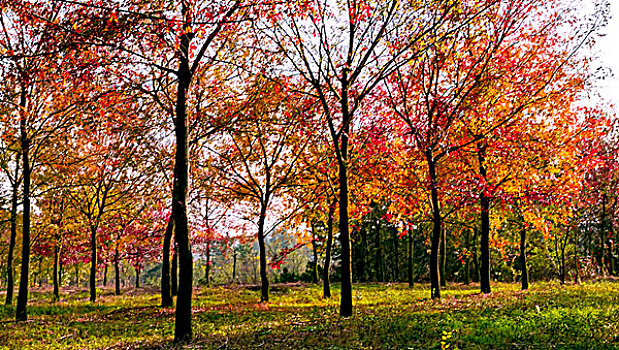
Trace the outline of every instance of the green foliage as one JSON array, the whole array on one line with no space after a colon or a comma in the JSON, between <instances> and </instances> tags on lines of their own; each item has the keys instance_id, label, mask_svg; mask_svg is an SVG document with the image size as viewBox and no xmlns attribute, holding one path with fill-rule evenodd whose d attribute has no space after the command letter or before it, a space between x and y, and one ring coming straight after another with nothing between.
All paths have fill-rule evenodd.
<instances>
[{"instance_id":1,"label":"green foliage","mask_svg":"<svg viewBox=\"0 0 619 350\"><path fill-rule=\"evenodd\" d=\"M579 349L611 349L619 347L619 282L600 282L587 284L563 286L556 283L541 283L533 285L531 290L522 292L517 284L499 284L492 286L497 292L488 295L477 294L477 287L449 284L441 301L427 299L427 284L409 288L403 284L360 284L354 290L355 315L349 318L337 317L339 289L334 285L334 299L323 300L320 286L296 284L274 285L270 304L259 303L256 292L243 287L197 289L194 305L194 330L196 338L189 348L209 349L214 348L242 349L259 347L270 349L472 349L518 348ZM52 303L47 296L48 290L33 291L30 322L13 323L13 307L0 306L0 349L170 349L173 334L174 310L160 308L156 290L134 290L117 297L103 289L101 301L93 304L88 302L87 290L64 290L61 303Z\"/></svg>"}]
</instances>

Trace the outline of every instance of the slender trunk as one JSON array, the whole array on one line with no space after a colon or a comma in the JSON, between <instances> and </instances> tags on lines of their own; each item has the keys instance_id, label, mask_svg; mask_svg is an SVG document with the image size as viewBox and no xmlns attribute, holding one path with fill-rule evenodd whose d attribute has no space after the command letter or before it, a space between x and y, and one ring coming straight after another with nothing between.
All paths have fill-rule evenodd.
<instances>
[{"instance_id":1,"label":"slender trunk","mask_svg":"<svg viewBox=\"0 0 619 350\"><path fill-rule=\"evenodd\" d=\"M120 269L119 254L117 249L114 261L115 281L115 292L116 296L121 294L121 289L120 282L121 284L120 275Z\"/></svg>"},{"instance_id":2,"label":"slender trunk","mask_svg":"<svg viewBox=\"0 0 619 350\"><path fill-rule=\"evenodd\" d=\"M90 276L89 280L90 292L90 302L96 302L96 284L97 262L97 243L96 239L97 239L96 233L97 229L95 225L90 227L91 233L90 237L91 243L91 257Z\"/></svg>"},{"instance_id":3,"label":"slender trunk","mask_svg":"<svg viewBox=\"0 0 619 350\"><path fill-rule=\"evenodd\" d=\"M60 256L60 247L58 242L59 238L60 237L56 236L56 245L54 246L53 269L52 273L53 273L52 279L53 281L53 297L54 301L58 301L60 299L59 296L59 284L58 271Z\"/></svg>"},{"instance_id":4,"label":"slender trunk","mask_svg":"<svg viewBox=\"0 0 619 350\"><path fill-rule=\"evenodd\" d=\"M238 251L234 250L233 255L233 265L232 278L232 282L233 284L236 280L236 275L237 257L237 252Z\"/></svg>"},{"instance_id":5,"label":"slender trunk","mask_svg":"<svg viewBox=\"0 0 619 350\"><path fill-rule=\"evenodd\" d=\"M120 234L121 236L120 231L117 231L115 244L114 259L115 281L115 292L116 296L121 294L120 278L120 253L119 248Z\"/></svg>"},{"instance_id":6,"label":"slender trunk","mask_svg":"<svg viewBox=\"0 0 619 350\"><path fill-rule=\"evenodd\" d=\"M188 153L187 140L188 136L187 123L187 95L192 78L192 73L189 63L189 48L191 40L189 26L190 22L189 11L185 2L182 4L182 17L185 22L183 29L187 31L180 36L178 78L177 87L176 116L174 121L175 129L176 152L175 157L172 210L174 214L175 240L177 247L179 274L175 321L175 331L174 342L184 342L193 339L191 317L193 266L193 262L187 218L186 200L188 187Z\"/></svg>"},{"instance_id":7,"label":"slender trunk","mask_svg":"<svg viewBox=\"0 0 619 350\"><path fill-rule=\"evenodd\" d=\"M135 289L140 288L140 280L141 270L141 266L138 264L139 265L135 266L135 271L136 275L135 280Z\"/></svg>"},{"instance_id":8,"label":"slender trunk","mask_svg":"<svg viewBox=\"0 0 619 350\"><path fill-rule=\"evenodd\" d=\"M336 203L334 199L334 202L330 205L328 214L327 225L327 236L325 257L325 261L323 271L323 298L327 299L331 298L330 281L330 276L331 256L332 252L333 232L333 217Z\"/></svg>"},{"instance_id":9,"label":"slender trunk","mask_svg":"<svg viewBox=\"0 0 619 350\"><path fill-rule=\"evenodd\" d=\"M607 258L609 267L609 274L614 276L616 272L615 271L615 259L613 256L613 250L614 246L612 220L609 220L608 227L607 226L609 240L608 249L608 254Z\"/></svg>"},{"instance_id":10,"label":"slender trunk","mask_svg":"<svg viewBox=\"0 0 619 350\"><path fill-rule=\"evenodd\" d=\"M171 274L171 293L172 297L177 295L178 285L178 255L175 248L175 250L173 253L172 259Z\"/></svg>"},{"instance_id":11,"label":"slender trunk","mask_svg":"<svg viewBox=\"0 0 619 350\"><path fill-rule=\"evenodd\" d=\"M408 259L407 274L409 287L413 287L414 285L413 272L414 251L413 240L413 231L414 230L410 229L407 236L408 240Z\"/></svg>"},{"instance_id":12,"label":"slender trunk","mask_svg":"<svg viewBox=\"0 0 619 350\"><path fill-rule=\"evenodd\" d=\"M521 290L527 290L529 286L528 273L526 259L526 229L523 223L520 229L521 229L520 236L520 257L521 279Z\"/></svg>"},{"instance_id":13,"label":"slender trunk","mask_svg":"<svg viewBox=\"0 0 619 350\"><path fill-rule=\"evenodd\" d=\"M207 286L210 286L210 278L211 260L211 256L210 258L211 252L211 245L210 238L208 242L207 240L206 251L206 256L205 275L205 281Z\"/></svg>"},{"instance_id":14,"label":"slender trunk","mask_svg":"<svg viewBox=\"0 0 619 350\"><path fill-rule=\"evenodd\" d=\"M171 240L174 228L173 221L173 216L174 215L170 214L164 235L163 245L162 260L161 283L161 307L171 307L173 304L173 300L171 291L170 270L170 250Z\"/></svg>"},{"instance_id":15,"label":"slender trunk","mask_svg":"<svg viewBox=\"0 0 619 350\"><path fill-rule=\"evenodd\" d=\"M42 285L42 257L39 257L38 262L38 266L37 271L35 274L34 282L38 282L38 286L41 287Z\"/></svg>"},{"instance_id":16,"label":"slender trunk","mask_svg":"<svg viewBox=\"0 0 619 350\"><path fill-rule=\"evenodd\" d=\"M64 265L62 263L62 259L59 259L59 270L58 272L59 286L63 284L62 283L64 275Z\"/></svg>"},{"instance_id":17,"label":"slender trunk","mask_svg":"<svg viewBox=\"0 0 619 350\"><path fill-rule=\"evenodd\" d=\"M471 234L470 230L466 230L465 243L466 247L465 266L465 284L468 285L470 284L470 262L471 258L470 254L471 250L471 244L470 239Z\"/></svg>"},{"instance_id":18,"label":"slender trunk","mask_svg":"<svg viewBox=\"0 0 619 350\"><path fill-rule=\"evenodd\" d=\"M446 260L446 229L444 225L442 228L442 234L440 246L440 258L439 263L440 283L441 287L445 287L446 285L446 274L445 270Z\"/></svg>"},{"instance_id":19,"label":"slender trunk","mask_svg":"<svg viewBox=\"0 0 619 350\"><path fill-rule=\"evenodd\" d=\"M617 240L615 236L614 246L615 250L614 256L615 266L615 274L618 275L619 273L619 244L616 242ZM611 231L614 238L614 228L611 224Z\"/></svg>"},{"instance_id":20,"label":"slender trunk","mask_svg":"<svg viewBox=\"0 0 619 350\"><path fill-rule=\"evenodd\" d=\"M108 268L108 262L106 262L104 266L103 281L103 286L107 286Z\"/></svg>"},{"instance_id":21,"label":"slender trunk","mask_svg":"<svg viewBox=\"0 0 619 350\"><path fill-rule=\"evenodd\" d=\"M311 226L312 234L312 242L311 240L312 248L313 259L312 266L312 275L313 283L318 283L319 281L318 264L318 252L316 232L314 223L313 222Z\"/></svg>"},{"instance_id":22,"label":"slender trunk","mask_svg":"<svg viewBox=\"0 0 619 350\"><path fill-rule=\"evenodd\" d=\"M76 287L79 287L79 265L77 262L74 266L75 268L75 283Z\"/></svg>"},{"instance_id":23,"label":"slender trunk","mask_svg":"<svg viewBox=\"0 0 619 350\"><path fill-rule=\"evenodd\" d=\"M342 115L342 121L343 125L341 130L340 137L339 151L337 155L338 165L339 197L339 226L341 249L341 281L340 316L345 317L352 316L353 312L352 295L352 265L351 246L349 224L349 211L348 154L350 127L353 115L349 109L349 98L348 93L349 85L348 75L350 71L350 67L345 67L342 72L342 76L341 81L342 91L340 103ZM337 142L336 138L333 142Z\"/></svg>"},{"instance_id":24,"label":"slender trunk","mask_svg":"<svg viewBox=\"0 0 619 350\"><path fill-rule=\"evenodd\" d=\"M557 241L559 241L560 247L560 274L561 284L565 284L567 277L567 271L565 251L569 242L569 235L570 231L568 228L565 233L564 237L558 238Z\"/></svg>"},{"instance_id":25,"label":"slender trunk","mask_svg":"<svg viewBox=\"0 0 619 350\"><path fill-rule=\"evenodd\" d=\"M260 271L261 287L261 302L269 302L269 284L267 272L266 250L265 241L264 228L266 216L266 211L269 201L269 194L266 194L264 201L261 205L259 217L258 228L259 257L260 266L259 267Z\"/></svg>"},{"instance_id":26,"label":"slender trunk","mask_svg":"<svg viewBox=\"0 0 619 350\"><path fill-rule=\"evenodd\" d=\"M486 193L487 190L485 186L480 191L481 223L481 257L480 282L481 292L486 294L491 292L490 279L490 267L489 244L490 223L489 218L490 199L488 197ZM485 164L486 150L486 144L481 143L478 149L479 172L484 181L487 177L487 172Z\"/></svg>"},{"instance_id":27,"label":"slender trunk","mask_svg":"<svg viewBox=\"0 0 619 350\"><path fill-rule=\"evenodd\" d=\"M393 282L401 282L401 279L399 267L399 242L398 231L393 229L392 234L393 246L392 263L393 267L392 274Z\"/></svg>"},{"instance_id":28,"label":"slender trunk","mask_svg":"<svg viewBox=\"0 0 619 350\"><path fill-rule=\"evenodd\" d=\"M382 249L381 234L381 230L379 229L375 231L373 229L372 234L375 236L376 240L375 242L377 251L375 255L375 280L378 282L384 282L383 264Z\"/></svg>"},{"instance_id":29,"label":"slender trunk","mask_svg":"<svg viewBox=\"0 0 619 350\"><path fill-rule=\"evenodd\" d=\"M600 234L599 238L600 242L599 253L599 257L598 261L600 268L600 274L605 275L605 263L604 259L605 251L605 241L606 219L606 194L602 194L602 208L600 222Z\"/></svg>"},{"instance_id":30,"label":"slender trunk","mask_svg":"<svg viewBox=\"0 0 619 350\"><path fill-rule=\"evenodd\" d=\"M21 268L20 281L16 309L16 321L27 321L27 312L29 273L30 255L30 210L31 212L30 197L31 174L29 153L30 147L30 140L27 135L26 106L26 91L23 87L20 97L20 133L22 153L23 183L23 194L22 205L23 209L22 218L22 247Z\"/></svg>"},{"instance_id":31,"label":"slender trunk","mask_svg":"<svg viewBox=\"0 0 619 350\"><path fill-rule=\"evenodd\" d=\"M19 189L20 180L18 180L20 167L19 162L20 162L21 152L17 152L15 164L15 173L14 180L12 184L10 220L10 237L8 250L7 267L7 290L5 304L10 305L12 304L14 289L14 275L15 273L13 264L17 233L17 213Z\"/></svg>"},{"instance_id":32,"label":"slender trunk","mask_svg":"<svg viewBox=\"0 0 619 350\"><path fill-rule=\"evenodd\" d=\"M479 255L478 252L478 240L479 232L478 228L474 228L474 233L472 246L473 248L472 254L474 269L475 274L474 275L474 281L479 282L480 278L479 279L480 273Z\"/></svg>"},{"instance_id":33,"label":"slender trunk","mask_svg":"<svg viewBox=\"0 0 619 350\"><path fill-rule=\"evenodd\" d=\"M436 164L431 150L427 150L426 157L429 171L431 195L432 217L433 228L431 240L430 267L431 298L436 299L440 299L440 280L438 264L439 264L438 257L441 234L442 219L440 211L438 195L438 184L436 170Z\"/></svg>"}]
</instances>

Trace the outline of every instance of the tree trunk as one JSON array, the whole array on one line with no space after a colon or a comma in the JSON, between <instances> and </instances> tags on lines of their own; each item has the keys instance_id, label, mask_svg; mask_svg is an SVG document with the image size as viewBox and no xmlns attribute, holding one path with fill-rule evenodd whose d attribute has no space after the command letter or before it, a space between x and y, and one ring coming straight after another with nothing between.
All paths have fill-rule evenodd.
<instances>
[{"instance_id":1,"label":"tree trunk","mask_svg":"<svg viewBox=\"0 0 619 350\"><path fill-rule=\"evenodd\" d=\"M176 148L174 174L173 199L172 203L174 216L174 230L178 256L179 274L175 321L175 330L174 343L185 342L192 340L192 326L191 317L193 266L193 262L187 218L186 200L188 187L188 155L187 140L188 136L187 125L187 95L192 78L192 73L189 63L189 47L192 33L188 28L190 24L189 13L186 2L182 2L182 8L183 30L187 31L180 36L178 77L177 86L177 98L175 111L176 117L174 121Z\"/></svg>"},{"instance_id":2,"label":"tree trunk","mask_svg":"<svg viewBox=\"0 0 619 350\"><path fill-rule=\"evenodd\" d=\"M261 204L258 226L259 259L260 264L259 269L260 269L261 289L261 302L269 302L269 284L267 272L266 250L265 241L264 228L266 216L266 211L268 204L269 200L269 196L267 193L264 200Z\"/></svg>"},{"instance_id":3,"label":"tree trunk","mask_svg":"<svg viewBox=\"0 0 619 350\"><path fill-rule=\"evenodd\" d=\"M53 277L52 275L53 283L53 297L54 301L58 301L60 299L59 296L59 276L58 272L59 268L60 252L60 247L58 242L59 238L57 236L56 240L56 244L54 248L53 267Z\"/></svg>"},{"instance_id":4,"label":"tree trunk","mask_svg":"<svg viewBox=\"0 0 619 350\"><path fill-rule=\"evenodd\" d=\"M90 292L90 302L96 302L96 284L97 262L97 240L96 242L97 237L96 233L97 229L94 225L90 227L91 232L90 236L91 244L91 257L90 276L89 280Z\"/></svg>"},{"instance_id":5,"label":"tree trunk","mask_svg":"<svg viewBox=\"0 0 619 350\"><path fill-rule=\"evenodd\" d=\"M232 282L233 284L236 280L236 275L237 257L237 252L238 251L234 250L233 255L233 265L232 278Z\"/></svg>"},{"instance_id":6,"label":"tree trunk","mask_svg":"<svg viewBox=\"0 0 619 350\"><path fill-rule=\"evenodd\" d=\"M569 236L570 232L569 227L565 232L564 236L554 240L559 243L560 265L560 279L562 284L565 284L567 277L566 254L565 253L567 246L569 243ZM558 244L555 242L555 246Z\"/></svg>"},{"instance_id":7,"label":"tree trunk","mask_svg":"<svg viewBox=\"0 0 619 350\"><path fill-rule=\"evenodd\" d=\"M470 254L471 250L471 244L470 239L471 234L470 230L466 230L465 243L466 247L466 251L467 253L465 257L466 260L465 265L465 284L468 285L470 284L470 262L471 258Z\"/></svg>"},{"instance_id":8,"label":"tree trunk","mask_svg":"<svg viewBox=\"0 0 619 350\"><path fill-rule=\"evenodd\" d=\"M106 262L104 266L103 281L103 286L107 286L108 268L108 262Z\"/></svg>"},{"instance_id":9,"label":"tree trunk","mask_svg":"<svg viewBox=\"0 0 619 350\"><path fill-rule=\"evenodd\" d=\"M440 246L440 263L439 267L440 279L440 283L441 287L445 287L446 285L446 272L445 268L446 262L446 229L444 225L442 228L442 234Z\"/></svg>"},{"instance_id":10,"label":"tree trunk","mask_svg":"<svg viewBox=\"0 0 619 350\"><path fill-rule=\"evenodd\" d=\"M173 220L173 216L174 215L170 214L164 235L162 258L161 285L161 303L162 307L170 307L173 305L173 301L171 288L170 273L170 252L171 240L174 228Z\"/></svg>"},{"instance_id":11,"label":"tree trunk","mask_svg":"<svg viewBox=\"0 0 619 350\"><path fill-rule=\"evenodd\" d=\"M64 265L62 263L62 259L59 259L59 270L58 272L59 286L61 285L64 277Z\"/></svg>"},{"instance_id":12,"label":"tree trunk","mask_svg":"<svg viewBox=\"0 0 619 350\"><path fill-rule=\"evenodd\" d=\"M175 247L175 252L174 250L172 258L171 275L171 295L173 296L177 296L178 286L178 255Z\"/></svg>"},{"instance_id":13,"label":"tree trunk","mask_svg":"<svg viewBox=\"0 0 619 350\"><path fill-rule=\"evenodd\" d=\"M600 274L605 275L605 263L604 259L605 251L605 242L606 220L606 194L602 194L602 208L600 222L600 234L599 238L600 242L599 253L599 257L598 261L600 268Z\"/></svg>"},{"instance_id":14,"label":"tree trunk","mask_svg":"<svg viewBox=\"0 0 619 350\"><path fill-rule=\"evenodd\" d=\"M339 225L341 248L341 287L340 310L340 316L345 317L352 316L353 312L352 295L352 266L351 247L349 225L349 197L348 168L348 154L350 126L352 115L349 110L348 81L349 68L344 68L342 75L342 92L340 104L342 108L342 117L343 127L341 131L338 160L339 200Z\"/></svg>"},{"instance_id":15,"label":"tree trunk","mask_svg":"<svg viewBox=\"0 0 619 350\"><path fill-rule=\"evenodd\" d=\"M383 259L382 249L381 230L377 229L376 231L372 231L376 239L375 244L376 244L375 265L375 280L378 282L384 282L384 278Z\"/></svg>"},{"instance_id":16,"label":"tree trunk","mask_svg":"<svg viewBox=\"0 0 619 350\"><path fill-rule=\"evenodd\" d=\"M438 195L438 186L436 170L436 164L432 152L428 149L426 156L429 172L431 191L432 220L433 226L431 241L430 268L431 298L436 299L440 299L440 280L438 264L438 257L441 234L442 219L440 211Z\"/></svg>"},{"instance_id":17,"label":"tree trunk","mask_svg":"<svg viewBox=\"0 0 619 350\"><path fill-rule=\"evenodd\" d=\"M392 234L393 245L392 266L393 264L392 274L393 282L401 282L401 279L399 265L399 242L398 231L393 229Z\"/></svg>"},{"instance_id":18,"label":"tree trunk","mask_svg":"<svg viewBox=\"0 0 619 350\"><path fill-rule=\"evenodd\" d=\"M206 251L206 256L205 275L205 281L207 286L210 286L210 279L211 259L211 245L210 238L208 242L207 240Z\"/></svg>"},{"instance_id":19,"label":"tree trunk","mask_svg":"<svg viewBox=\"0 0 619 350\"><path fill-rule=\"evenodd\" d=\"M407 248L408 256L407 276L409 287L414 287L413 268L414 255L413 234L413 230L409 229L407 237L408 239L408 250Z\"/></svg>"},{"instance_id":20,"label":"tree trunk","mask_svg":"<svg viewBox=\"0 0 619 350\"><path fill-rule=\"evenodd\" d=\"M329 207L328 217L327 222L327 236L325 257L325 261L323 271L323 298L327 299L331 298L330 281L330 276L331 256L332 252L333 232L333 217L336 203L335 199Z\"/></svg>"},{"instance_id":21,"label":"tree trunk","mask_svg":"<svg viewBox=\"0 0 619 350\"><path fill-rule=\"evenodd\" d=\"M526 260L526 229L523 223L521 227L520 238L520 257L521 279L521 290L527 290L529 286L528 275L527 265Z\"/></svg>"},{"instance_id":22,"label":"tree trunk","mask_svg":"<svg viewBox=\"0 0 619 350\"><path fill-rule=\"evenodd\" d=\"M481 257L480 282L481 292L486 294L491 292L490 279L490 265L489 242L490 226L489 215L490 201L486 193L486 186L484 183L484 188L481 189L479 197L480 198L481 216ZM481 176L484 180L487 179L487 171L485 166L486 148L485 144L481 143L478 150L479 172Z\"/></svg>"},{"instance_id":23,"label":"tree trunk","mask_svg":"<svg viewBox=\"0 0 619 350\"><path fill-rule=\"evenodd\" d=\"M27 311L29 274L30 254L30 210L31 212L30 197L31 175L29 151L30 151L30 140L27 134L26 97L26 91L23 86L20 96L20 134L22 153L23 183L23 194L22 205L23 209L22 218L22 248L21 267L20 282L16 310L16 321L27 321Z\"/></svg>"},{"instance_id":24,"label":"tree trunk","mask_svg":"<svg viewBox=\"0 0 619 350\"><path fill-rule=\"evenodd\" d=\"M120 272L120 268L119 263L120 265L118 249L114 260L115 280L115 294L120 296L121 292L121 288L120 284L121 282L120 277L121 273Z\"/></svg>"},{"instance_id":25,"label":"tree trunk","mask_svg":"<svg viewBox=\"0 0 619 350\"><path fill-rule=\"evenodd\" d=\"M79 287L79 265L77 262L74 266L75 268L75 283L76 287Z\"/></svg>"},{"instance_id":26,"label":"tree trunk","mask_svg":"<svg viewBox=\"0 0 619 350\"><path fill-rule=\"evenodd\" d=\"M135 289L140 288L140 283L141 269L140 265L137 265L135 268L136 277L135 282Z\"/></svg>"},{"instance_id":27,"label":"tree trunk","mask_svg":"<svg viewBox=\"0 0 619 350\"><path fill-rule=\"evenodd\" d=\"M5 302L7 306L12 304L14 289L14 276L15 272L13 264L17 233L17 213L19 189L20 180L18 180L19 176L21 151L16 154L15 172L14 181L12 185L10 220L10 237L8 250L7 267L7 290Z\"/></svg>"},{"instance_id":28,"label":"tree trunk","mask_svg":"<svg viewBox=\"0 0 619 350\"><path fill-rule=\"evenodd\" d=\"M480 266L479 261L478 246L477 242L478 242L479 231L478 228L474 228L473 232L474 232L472 247L473 247L472 255L474 268L474 272L475 272L473 280L479 282L480 278L479 279L480 273Z\"/></svg>"},{"instance_id":29,"label":"tree trunk","mask_svg":"<svg viewBox=\"0 0 619 350\"><path fill-rule=\"evenodd\" d=\"M609 274L614 276L616 274L615 267L615 260L613 256L613 250L614 246L613 233L612 220L609 220L608 227L607 226L609 240L608 249L608 257L607 257L609 269Z\"/></svg>"}]
</instances>

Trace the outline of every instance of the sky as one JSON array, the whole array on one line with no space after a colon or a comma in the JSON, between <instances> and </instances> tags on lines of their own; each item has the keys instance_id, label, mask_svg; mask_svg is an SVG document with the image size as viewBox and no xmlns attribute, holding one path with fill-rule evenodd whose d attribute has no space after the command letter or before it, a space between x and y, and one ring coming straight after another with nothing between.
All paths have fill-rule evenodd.
<instances>
[{"instance_id":1,"label":"sky","mask_svg":"<svg viewBox=\"0 0 619 350\"><path fill-rule=\"evenodd\" d=\"M612 17L607 27L602 30L604 36L597 38L596 49L599 53L600 57L599 64L612 69L614 76L609 78L605 81L600 83L600 92L602 96L615 104L615 106L619 106L619 0L610 0Z\"/></svg>"}]
</instances>

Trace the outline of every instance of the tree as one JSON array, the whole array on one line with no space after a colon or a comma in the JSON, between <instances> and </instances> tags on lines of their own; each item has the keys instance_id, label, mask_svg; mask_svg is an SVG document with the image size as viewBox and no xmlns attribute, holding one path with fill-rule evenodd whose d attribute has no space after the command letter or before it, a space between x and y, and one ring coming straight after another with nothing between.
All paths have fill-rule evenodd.
<instances>
[{"instance_id":1,"label":"tree","mask_svg":"<svg viewBox=\"0 0 619 350\"><path fill-rule=\"evenodd\" d=\"M358 1L353 3L340 1L333 7L329 2L317 0L276 5L277 16L272 16L260 23L257 30L259 39L267 38L266 55L272 50L282 52L286 62L276 74L291 77L307 84L306 93L314 97L321 107L324 120L322 125L330 133L332 146L338 166L339 228L342 252L341 256L342 282L340 306L340 316L352 316L352 278L349 221L349 165L350 140L357 122L369 114L369 102L365 99L371 95L390 73L416 56L423 48L431 29L440 26L444 18L451 14L454 4L450 1L407 3L396 1Z\"/></svg>"},{"instance_id":2,"label":"tree","mask_svg":"<svg viewBox=\"0 0 619 350\"><path fill-rule=\"evenodd\" d=\"M256 224L260 258L261 302L268 302L269 284L267 273L267 255L265 237L297 210L294 205L284 208L283 218L270 222L266 215L276 203L278 197L284 196L287 190L295 185L299 170L296 166L303 154L307 145L312 142L311 134L307 128L311 125L312 109L307 99L297 103L298 99L288 93L289 88L278 82L268 82L258 76L248 95L252 97L250 104L244 107L246 116L236 122L233 129L227 129L224 137L218 144L223 147L209 149L215 156L210 162L222 179L218 184L242 201L247 201L249 212L244 214L246 219Z\"/></svg>"}]
</instances>

